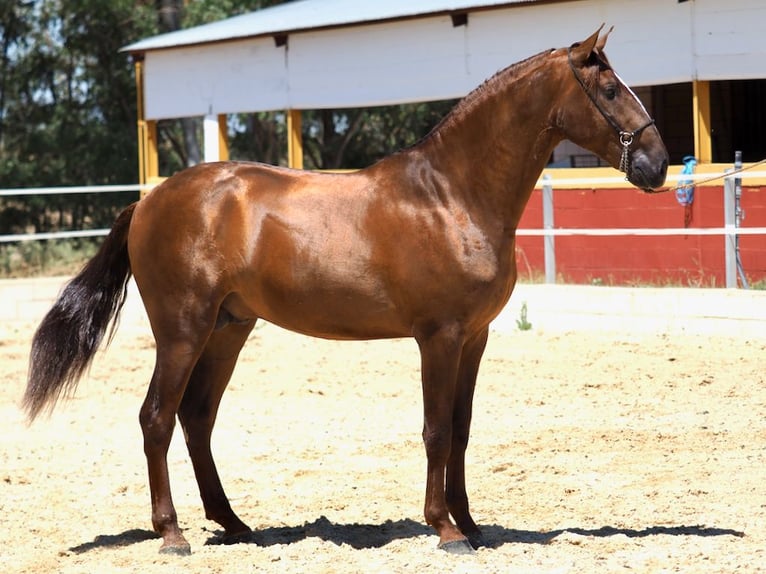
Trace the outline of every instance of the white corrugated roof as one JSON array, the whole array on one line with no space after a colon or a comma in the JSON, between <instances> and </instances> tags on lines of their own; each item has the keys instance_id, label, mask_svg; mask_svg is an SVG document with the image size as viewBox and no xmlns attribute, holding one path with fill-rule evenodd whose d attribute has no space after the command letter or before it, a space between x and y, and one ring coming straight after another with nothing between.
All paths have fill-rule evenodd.
<instances>
[{"instance_id":1,"label":"white corrugated roof","mask_svg":"<svg viewBox=\"0 0 766 574\"><path fill-rule=\"evenodd\" d=\"M316 29L347 26L361 24L459 12L537 2L543 0L297 0L208 24L151 37L124 47L123 51L140 52L260 36L267 36Z\"/></svg>"}]
</instances>

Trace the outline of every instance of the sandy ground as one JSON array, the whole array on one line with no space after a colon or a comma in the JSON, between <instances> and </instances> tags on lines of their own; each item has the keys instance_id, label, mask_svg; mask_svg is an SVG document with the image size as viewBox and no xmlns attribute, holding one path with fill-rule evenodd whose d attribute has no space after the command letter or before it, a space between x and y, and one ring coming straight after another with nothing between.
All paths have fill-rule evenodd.
<instances>
[{"instance_id":1,"label":"sandy ground","mask_svg":"<svg viewBox=\"0 0 766 574\"><path fill-rule=\"evenodd\" d=\"M194 555L184 558L158 555L159 541L151 531L149 495L137 415L153 365L153 341L145 327L123 325L109 350L98 355L89 377L82 381L76 397L28 428L18 405L23 390L32 322L0 322L0 419L0 572L38 573L153 572L237 573L250 572L755 572L766 567L766 389L765 380L766 336L680 336L657 333L605 332L493 332L480 375L468 461L468 481L473 513L491 545L472 556L450 556L436 549L437 540L421 516L425 475L417 349L413 341L340 343L307 339L267 325L257 329L246 347L223 402L214 438L214 450L223 481L235 510L255 530L249 543L218 545L219 528L205 519L179 430L168 454L176 507Z\"/></svg>"}]
</instances>

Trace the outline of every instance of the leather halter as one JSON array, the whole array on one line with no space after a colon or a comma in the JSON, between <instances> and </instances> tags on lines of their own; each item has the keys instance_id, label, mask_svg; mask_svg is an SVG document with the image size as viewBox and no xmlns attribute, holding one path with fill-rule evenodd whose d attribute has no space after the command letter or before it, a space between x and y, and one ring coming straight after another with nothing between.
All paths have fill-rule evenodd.
<instances>
[{"instance_id":1,"label":"leather halter","mask_svg":"<svg viewBox=\"0 0 766 574\"><path fill-rule=\"evenodd\" d=\"M618 170L626 174L626 179L630 178L630 148L636 137L640 135L642 131L656 122L652 117L644 124L635 130L631 131L624 130L611 115L606 112L597 99L589 90L580 74L572 61L572 46L568 51L568 62L574 76L585 93L596 108L618 134L619 141L623 149Z\"/></svg>"}]
</instances>

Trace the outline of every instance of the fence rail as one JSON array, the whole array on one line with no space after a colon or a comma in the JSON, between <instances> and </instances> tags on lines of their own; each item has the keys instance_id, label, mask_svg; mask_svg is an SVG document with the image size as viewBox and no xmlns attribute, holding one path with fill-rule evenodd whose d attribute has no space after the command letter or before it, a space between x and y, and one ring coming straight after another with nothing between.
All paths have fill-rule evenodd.
<instances>
[{"instance_id":1,"label":"fence rail","mask_svg":"<svg viewBox=\"0 0 766 574\"><path fill-rule=\"evenodd\" d=\"M667 176L668 182L691 181L695 183L708 182L719 179L724 181L726 212L732 214L725 222L725 226L713 228L555 228L553 224L553 190L557 185L585 189L598 185L620 184L626 180L621 176L593 178L552 178L547 175L537 181L536 189L543 189L543 229L517 229L516 236L544 237L545 241L545 268L546 282L555 283L555 237L574 236L725 236L727 252L727 287L736 287L736 273L729 268L737 264L736 235L766 235L766 227L740 227L736 214L735 180L754 178L766 178L766 171L747 171L734 174L730 172L695 174L676 174ZM153 185L125 185L77 186L57 187L0 189L0 197L32 195L99 193L110 193L149 190ZM0 235L0 244L5 243L43 240L106 236L110 229L91 229L38 233Z\"/></svg>"},{"instance_id":2,"label":"fence rail","mask_svg":"<svg viewBox=\"0 0 766 574\"><path fill-rule=\"evenodd\" d=\"M744 179L757 178L766 178L766 171L744 171L740 173L734 174L730 172L719 172L688 174L669 174L666 181L670 183L684 181L692 181L696 184L703 182L740 178ZM607 177L573 178L549 178L543 177L536 183L536 188L539 189L548 182L554 185L572 187L581 185L581 189L586 189L596 185L620 184L626 181L624 176L609 176Z\"/></svg>"},{"instance_id":3,"label":"fence rail","mask_svg":"<svg viewBox=\"0 0 766 574\"><path fill-rule=\"evenodd\" d=\"M0 197L7 196L40 195L69 194L96 193L108 193L134 191L140 191L144 189L151 189L152 186L137 184L129 185L110 185L88 186L73 186L53 187L31 188L16 188L0 189Z\"/></svg>"},{"instance_id":4,"label":"fence rail","mask_svg":"<svg viewBox=\"0 0 766 574\"><path fill-rule=\"evenodd\" d=\"M724 235L728 236L741 235L766 235L766 227L732 227L706 228L562 228L540 229L517 229L516 236L539 236L543 237L550 236L554 237L559 236L672 236L703 236Z\"/></svg>"},{"instance_id":5,"label":"fence rail","mask_svg":"<svg viewBox=\"0 0 766 574\"><path fill-rule=\"evenodd\" d=\"M99 229L72 231L45 232L30 234L10 234L0 236L0 243L7 243L40 240L65 239L88 237L96 237L105 236L109 233L110 229L106 228Z\"/></svg>"},{"instance_id":6,"label":"fence rail","mask_svg":"<svg viewBox=\"0 0 766 574\"><path fill-rule=\"evenodd\" d=\"M31 188L16 188L0 189L0 197L5 197L35 195L60 195L94 193L140 192L145 189L151 189L152 186L137 184L122 185L74 186ZM105 229L76 230L66 231L0 235L0 244L5 243L58 239L64 239L106 236L110 230Z\"/></svg>"}]
</instances>

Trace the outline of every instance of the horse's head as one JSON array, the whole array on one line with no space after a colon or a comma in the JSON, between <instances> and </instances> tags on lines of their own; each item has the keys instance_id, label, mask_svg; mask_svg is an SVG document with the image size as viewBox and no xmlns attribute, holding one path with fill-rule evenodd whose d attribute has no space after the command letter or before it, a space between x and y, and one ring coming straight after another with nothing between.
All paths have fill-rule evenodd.
<instances>
[{"instance_id":1,"label":"horse's head","mask_svg":"<svg viewBox=\"0 0 766 574\"><path fill-rule=\"evenodd\" d=\"M612 69L603 51L609 32L599 38L601 28L584 41L573 45L566 51L566 67L560 93L562 102L556 122L566 138L598 155L614 167L626 173L627 179L634 185L647 191L661 187L665 181L668 163L667 151L653 120L637 97Z\"/></svg>"}]
</instances>

